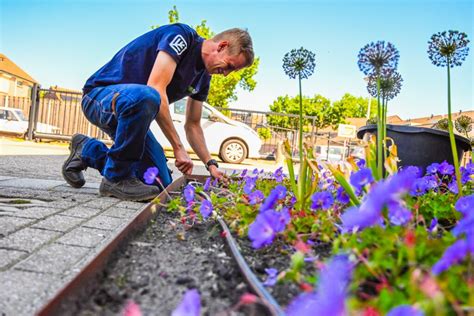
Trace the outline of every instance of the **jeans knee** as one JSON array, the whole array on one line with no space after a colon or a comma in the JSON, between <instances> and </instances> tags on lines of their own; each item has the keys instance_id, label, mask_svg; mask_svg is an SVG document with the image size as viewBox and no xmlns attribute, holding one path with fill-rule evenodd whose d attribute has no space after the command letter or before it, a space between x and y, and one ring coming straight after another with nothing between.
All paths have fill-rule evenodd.
<instances>
[{"instance_id":1,"label":"jeans knee","mask_svg":"<svg viewBox=\"0 0 474 316\"><path fill-rule=\"evenodd\" d=\"M141 97L141 105L146 112L147 114L156 116L159 110L161 102L161 98L160 95L157 90L151 87L147 86L146 85L143 89Z\"/></svg>"}]
</instances>

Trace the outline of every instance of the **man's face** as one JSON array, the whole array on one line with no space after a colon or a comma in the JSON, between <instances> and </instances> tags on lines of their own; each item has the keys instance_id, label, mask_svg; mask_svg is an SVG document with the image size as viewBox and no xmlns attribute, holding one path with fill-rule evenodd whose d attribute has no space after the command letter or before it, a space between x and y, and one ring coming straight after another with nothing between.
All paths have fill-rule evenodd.
<instances>
[{"instance_id":1,"label":"man's face","mask_svg":"<svg viewBox=\"0 0 474 316\"><path fill-rule=\"evenodd\" d=\"M219 44L216 52L213 57L209 62L206 68L210 74L220 74L226 76L231 72L239 70L245 67L246 62L244 54L234 55L229 55L229 50L227 42L224 41Z\"/></svg>"}]
</instances>

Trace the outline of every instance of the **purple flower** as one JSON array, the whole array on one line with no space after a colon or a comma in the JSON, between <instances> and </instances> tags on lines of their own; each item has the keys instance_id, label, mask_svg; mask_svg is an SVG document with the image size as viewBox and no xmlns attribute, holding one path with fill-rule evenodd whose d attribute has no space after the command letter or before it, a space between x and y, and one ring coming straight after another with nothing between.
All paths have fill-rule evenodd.
<instances>
[{"instance_id":1,"label":"purple flower","mask_svg":"<svg viewBox=\"0 0 474 316\"><path fill-rule=\"evenodd\" d=\"M246 177L245 180L245 184L243 189L246 194L250 194L256 186L256 182L257 178L256 177L254 178L250 177Z\"/></svg>"},{"instance_id":2,"label":"purple flower","mask_svg":"<svg viewBox=\"0 0 474 316\"><path fill-rule=\"evenodd\" d=\"M204 186L203 187L204 191L208 191L210 187L211 183L211 177L208 177L205 182Z\"/></svg>"},{"instance_id":3,"label":"purple flower","mask_svg":"<svg viewBox=\"0 0 474 316\"><path fill-rule=\"evenodd\" d=\"M272 243L275 237L277 232L281 229L281 214L272 210L268 210L258 215L257 216L254 222L249 226L248 235L249 238L252 242L252 246L256 249L266 246Z\"/></svg>"},{"instance_id":4,"label":"purple flower","mask_svg":"<svg viewBox=\"0 0 474 316\"><path fill-rule=\"evenodd\" d=\"M356 172L351 174L350 178L350 182L354 188L358 189L358 190L362 189L362 187L372 182L373 182L373 178L371 170L368 168L361 168L360 170Z\"/></svg>"},{"instance_id":5,"label":"purple flower","mask_svg":"<svg viewBox=\"0 0 474 316\"><path fill-rule=\"evenodd\" d=\"M412 217L412 213L402 205L396 202L392 202L388 204L388 215L391 223L396 226L402 226L406 224L410 221Z\"/></svg>"},{"instance_id":6,"label":"purple flower","mask_svg":"<svg viewBox=\"0 0 474 316\"><path fill-rule=\"evenodd\" d=\"M366 163L367 162L363 159L359 159L356 161L356 165L360 168L361 168L365 167Z\"/></svg>"},{"instance_id":7,"label":"purple flower","mask_svg":"<svg viewBox=\"0 0 474 316\"><path fill-rule=\"evenodd\" d=\"M416 308L410 305L401 305L391 309L388 313L387 316L423 316L424 314L423 312Z\"/></svg>"},{"instance_id":8,"label":"purple flower","mask_svg":"<svg viewBox=\"0 0 474 316\"><path fill-rule=\"evenodd\" d=\"M474 173L470 172L472 171L466 168L468 167L460 167L461 176L461 180L462 184L466 184L467 183L471 180L471 175Z\"/></svg>"},{"instance_id":9,"label":"purple flower","mask_svg":"<svg viewBox=\"0 0 474 316\"><path fill-rule=\"evenodd\" d=\"M240 174L241 177L245 177L248 171L249 170L245 169L241 172L241 176Z\"/></svg>"},{"instance_id":10,"label":"purple flower","mask_svg":"<svg viewBox=\"0 0 474 316\"><path fill-rule=\"evenodd\" d=\"M291 220L291 216L288 208L284 207L283 207L281 211L278 213L279 212L274 212L277 213L279 224L277 227L275 227L276 232L280 232L284 231L287 225L290 221Z\"/></svg>"},{"instance_id":11,"label":"purple flower","mask_svg":"<svg viewBox=\"0 0 474 316\"><path fill-rule=\"evenodd\" d=\"M175 310L173 310L171 316L199 316L201 307L200 296L197 289L192 289L186 291L182 300Z\"/></svg>"},{"instance_id":12,"label":"purple flower","mask_svg":"<svg viewBox=\"0 0 474 316\"><path fill-rule=\"evenodd\" d=\"M289 304L286 311L288 316L330 315L341 316L347 314L346 305L345 303L347 294L347 290L352 274L353 267L346 255L340 255L332 258L330 262L321 270L318 284L316 292L301 294Z\"/></svg>"},{"instance_id":13,"label":"purple flower","mask_svg":"<svg viewBox=\"0 0 474 316\"><path fill-rule=\"evenodd\" d=\"M296 204L297 200L295 196L293 196L290 198L289 205L290 203L290 207L292 207Z\"/></svg>"},{"instance_id":14,"label":"purple flower","mask_svg":"<svg viewBox=\"0 0 474 316\"><path fill-rule=\"evenodd\" d=\"M204 219L208 218L212 212L213 210L213 206L211 202L212 201L204 200L203 200L201 205L200 208L200 212Z\"/></svg>"},{"instance_id":15,"label":"purple flower","mask_svg":"<svg viewBox=\"0 0 474 316\"><path fill-rule=\"evenodd\" d=\"M417 178L422 176L422 171L420 167L414 166L408 166L402 169L406 171L407 172L412 172Z\"/></svg>"},{"instance_id":16,"label":"purple flower","mask_svg":"<svg viewBox=\"0 0 474 316\"><path fill-rule=\"evenodd\" d=\"M249 197L249 203L250 205L254 205L261 202L264 198L264 194L259 190L255 190L255 191L250 194L249 193L248 199Z\"/></svg>"},{"instance_id":17,"label":"purple flower","mask_svg":"<svg viewBox=\"0 0 474 316\"><path fill-rule=\"evenodd\" d=\"M474 214L474 194L471 195L459 198L455 205L455 209L461 213L465 216L473 216Z\"/></svg>"},{"instance_id":18,"label":"purple flower","mask_svg":"<svg viewBox=\"0 0 474 316\"><path fill-rule=\"evenodd\" d=\"M433 233L436 231L438 223L438 221L436 217L434 217L431 221L430 226L428 228L428 232Z\"/></svg>"},{"instance_id":19,"label":"purple flower","mask_svg":"<svg viewBox=\"0 0 474 316\"><path fill-rule=\"evenodd\" d=\"M266 268L265 271L267 274L267 278L263 284L266 286L270 287L275 285L277 281L278 272L279 271L273 268Z\"/></svg>"},{"instance_id":20,"label":"purple flower","mask_svg":"<svg viewBox=\"0 0 474 316\"><path fill-rule=\"evenodd\" d=\"M276 182L280 183L282 182L284 178L283 171L283 167L278 168L276 171L275 171L273 175L276 181Z\"/></svg>"},{"instance_id":21,"label":"purple flower","mask_svg":"<svg viewBox=\"0 0 474 316\"><path fill-rule=\"evenodd\" d=\"M468 43L470 42L466 33L455 30L445 31L436 33L431 36L428 49L428 55L433 64L439 67L444 67L449 65L449 67L460 66L467 56L469 51Z\"/></svg>"},{"instance_id":22,"label":"purple flower","mask_svg":"<svg viewBox=\"0 0 474 316\"><path fill-rule=\"evenodd\" d=\"M258 175L259 173L259 172L258 168L255 168L252 172L253 175Z\"/></svg>"},{"instance_id":23,"label":"purple flower","mask_svg":"<svg viewBox=\"0 0 474 316\"><path fill-rule=\"evenodd\" d=\"M311 200L312 201L311 208L315 210L320 209L328 209L333 205L334 201L334 199L331 193L327 191L323 191L321 192L317 192L312 195Z\"/></svg>"},{"instance_id":24,"label":"purple flower","mask_svg":"<svg viewBox=\"0 0 474 316\"><path fill-rule=\"evenodd\" d=\"M439 163L438 172L442 175L453 175L454 173L454 167L447 162L448 161L443 161L440 165Z\"/></svg>"},{"instance_id":25,"label":"purple flower","mask_svg":"<svg viewBox=\"0 0 474 316\"><path fill-rule=\"evenodd\" d=\"M195 188L192 185L188 184L184 189L184 196L187 203L194 201L195 192Z\"/></svg>"},{"instance_id":26,"label":"purple flower","mask_svg":"<svg viewBox=\"0 0 474 316\"><path fill-rule=\"evenodd\" d=\"M272 190L261 206L260 210L261 212L265 211L269 209L273 209L276 203L279 199L283 199L286 196L287 188L281 185L278 185Z\"/></svg>"},{"instance_id":27,"label":"purple flower","mask_svg":"<svg viewBox=\"0 0 474 316\"><path fill-rule=\"evenodd\" d=\"M367 194L359 207L352 207L346 210L341 217L342 223L342 232L344 233L380 224L382 217L382 211L385 206L390 203L402 203L401 196L411 188L415 180L415 174L403 170L384 180L381 180L372 187L371 191Z\"/></svg>"},{"instance_id":28,"label":"purple flower","mask_svg":"<svg viewBox=\"0 0 474 316\"><path fill-rule=\"evenodd\" d=\"M346 194L345 190L341 185L337 190L336 198L340 203L345 204L349 203L350 199L348 195Z\"/></svg>"},{"instance_id":29,"label":"purple flower","mask_svg":"<svg viewBox=\"0 0 474 316\"><path fill-rule=\"evenodd\" d=\"M458 194L459 192L456 181L456 180L453 176L453 180L448 184L448 187L449 191L450 191L455 194Z\"/></svg>"},{"instance_id":30,"label":"purple flower","mask_svg":"<svg viewBox=\"0 0 474 316\"><path fill-rule=\"evenodd\" d=\"M427 185L427 189L434 189L438 187L440 183L438 177L433 175L429 175L424 177L425 181L426 180Z\"/></svg>"},{"instance_id":31,"label":"purple flower","mask_svg":"<svg viewBox=\"0 0 474 316\"><path fill-rule=\"evenodd\" d=\"M149 167L144 174L143 178L144 178L145 183L150 185L154 183L159 173L159 172L158 168L154 167Z\"/></svg>"},{"instance_id":32,"label":"purple flower","mask_svg":"<svg viewBox=\"0 0 474 316\"><path fill-rule=\"evenodd\" d=\"M443 255L439 260L432 268L432 273L437 275L450 268L451 266L460 262L467 256L468 252L468 246L466 240L461 239L456 241L456 242L446 249Z\"/></svg>"},{"instance_id":33,"label":"purple flower","mask_svg":"<svg viewBox=\"0 0 474 316\"><path fill-rule=\"evenodd\" d=\"M426 170L427 174L436 174L438 172L439 164L440 163L433 163L429 165Z\"/></svg>"},{"instance_id":34,"label":"purple flower","mask_svg":"<svg viewBox=\"0 0 474 316\"><path fill-rule=\"evenodd\" d=\"M372 43L368 44L362 48L359 52L358 57L358 65L360 70L366 75L371 75L378 74L384 70L389 71L393 71L397 68L399 57L399 53L393 44L389 42L385 43L384 41L377 41L376 43Z\"/></svg>"}]
</instances>

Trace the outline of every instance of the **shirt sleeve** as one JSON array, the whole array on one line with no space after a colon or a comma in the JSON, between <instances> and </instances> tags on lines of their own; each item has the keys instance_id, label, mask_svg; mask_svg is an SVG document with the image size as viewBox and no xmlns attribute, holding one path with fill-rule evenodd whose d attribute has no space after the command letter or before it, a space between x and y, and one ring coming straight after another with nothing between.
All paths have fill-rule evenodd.
<instances>
[{"instance_id":1,"label":"shirt sleeve","mask_svg":"<svg viewBox=\"0 0 474 316\"><path fill-rule=\"evenodd\" d=\"M211 78L209 75L203 74L203 76L201 79L202 82L200 86L201 86L198 92L194 94L190 95L191 98L198 101L206 101L208 96L210 86L210 82Z\"/></svg>"},{"instance_id":2,"label":"shirt sleeve","mask_svg":"<svg viewBox=\"0 0 474 316\"><path fill-rule=\"evenodd\" d=\"M178 64L182 58L189 49L191 37L183 28L176 26L170 26L169 31L163 35L157 46L157 51L164 51L168 53Z\"/></svg>"}]
</instances>

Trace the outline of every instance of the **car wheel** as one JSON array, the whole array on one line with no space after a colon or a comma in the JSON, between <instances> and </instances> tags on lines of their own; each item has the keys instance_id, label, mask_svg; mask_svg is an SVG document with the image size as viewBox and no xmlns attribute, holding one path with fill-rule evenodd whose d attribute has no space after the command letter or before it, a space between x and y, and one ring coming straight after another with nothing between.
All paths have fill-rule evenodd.
<instances>
[{"instance_id":1,"label":"car wheel","mask_svg":"<svg viewBox=\"0 0 474 316\"><path fill-rule=\"evenodd\" d=\"M224 142L221 148L220 155L223 161L229 163L241 163L247 156L247 148L244 142L240 140L236 139L231 139Z\"/></svg>"}]
</instances>

